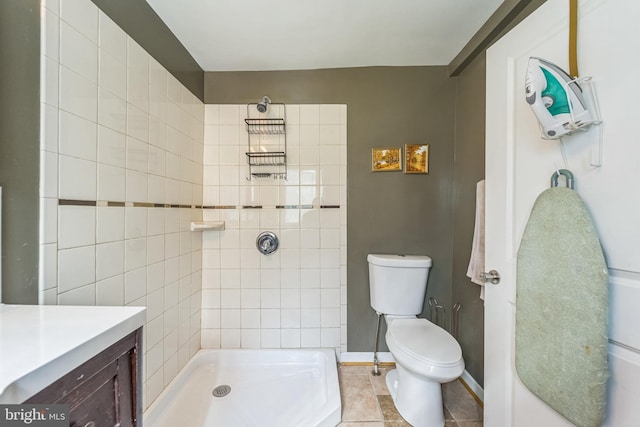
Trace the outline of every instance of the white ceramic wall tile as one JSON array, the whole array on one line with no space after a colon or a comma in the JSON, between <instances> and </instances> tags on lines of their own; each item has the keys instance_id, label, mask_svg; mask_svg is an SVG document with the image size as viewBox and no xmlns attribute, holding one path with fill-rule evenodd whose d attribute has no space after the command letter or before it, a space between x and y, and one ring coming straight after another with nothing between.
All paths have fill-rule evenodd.
<instances>
[{"instance_id":1,"label":"white ceramic wall tile","mask_svg":"<svg viewBox=\"0 0 640 427\"><path fill-rule=\"evenodd\" d=\"M261 326L263 329L276 329L280 328L280 309L270 309L266 308L260 310L261 320Z\"/></svg>"},{"instance_id":2,"label":"white ceramic wall tile","mask_svg":"<svg viewBox=\"0 0 640 427\"><path fill-rule=\"evenodd\" d=\"M149 143L153 146L164 151L167 146L167 126L165 122L155 116L150 115L149 120ZM164 175L164 172L161 174Z\"/></svg>"},{"instance_id":3,"label":"white ceramic wall tile","mask_svg":"<svg viewBox=\"0 0 640 427\"><path fill-rule=\"evenodd\" d=\"M228 329L239 329L241 321L240 320L240 309L225 309L223 308L220 312L220 320L221 328Z\"/></svg>"},{"instance_id":4,"label":"white ceramic wall tile","mask_svg":"<svg viewBox=\"0 0 640 427\"><path fill-rule=\"evenodd\" d=\"M70 69L89 80L97 84L98 77L98 48L96 42L90 40L65 22L61 20L60 27L60 64Z\"/></svg>"},{"instance_id":5,"label":"white ceramic wall tile","mask_svg":"<svg viewBox=\"0 0 640 427\"><path fill-rule=\"evenodd\" d=\"M130 271L146 266L147 244L146 238L141 238L131 239L125 241L125 271Z\"/></svg>"},{"instance_id":6,"label":"white ceramic wall tile","mask_svg":"<svg viewBox=\"0 0 640 427\"><path fill-rule=\"evenodd\" d=\"M127 135L148 143L149 135L149 116L147 112L132 103L127 103L127 113L126 117L127 121Z\"/></svg>"},{"instance_id":7,"label":"white ceramic wall tile","mask_svg":"<svg viewBox=\"0 0 640 427\"><path fill-rule=\"evenodd\" d=\"M240 345L241 340L240 333L240 329L221 329L221 348L227 348L231 349L236 348L241 348Z\"/></svg>"},{"instance_id":8,"label":"white ceramic wall tile","mask_svg":"<svg viewBox=\"0 0 640 427\"><path fill-rule=\"evenodd\" d=\"M96 239L97 243L102 243L121 240L124 240L124 208L118 207L98 207L96 217Z\"/></svg>"},{"instance_id":9,"label":"white ceramic wall tile","mask_svg":"<svg viewBox=\"0 0 640 427\"><path fill-rule=\"evenodd\" d=\"M96 219L96 210L94 207L76 206L59 206L58 213L58 249L64 249L82 246L93 245L96 241L95 227Z\"/></svg>"},{"instance_id":10,"label":"white ceramic wall tile","mask_svg":"<svg viewBox=\"0 0 640 427\"><path fill-rule=\"evenodd\" d=\"M281 348L300 348L301 341L300 336L300 329L289 329L283 328L281 331Z\"/></svg>"},{"instance_id":11,"label":"white ceramic wall tile","mask_svg":"<svg viewBox=\"0 0 640 427\"><path fill-rule=\"evenodd\" d=\"M58 255L58 291L61 293L95 282L95 246L85 246L77 248L59 250Z\"/></svg>"},{"instance_id":12,"label":"white ceramic wall tile","mask_svg":"<svg viewBox=\"0 0 640 427\"><path fill-rule=\"evenodd\" d=\"M67 156L59 155L59 197L65 199L90 200L95 200L97 192L96 184L97 166L95 162L85 160Z\"/></svg>"},{"instance_id":13,"label":"white ceramic wall tile","mask_svg":"<svg viewBox=\"0 0 640 427\"><path fill-rule=\"evenodd\" d=\"M300 135L299 140L299 144L301 148L306 147L314 147L317 149L320 143L320 125L308 125L301 125L299 129Z\"/></svg>"},{"instance_id":14,"label":"white ceramic wall tile","mask_svg":"<svg viewBox=\"0 0 640 427\"><path fill-rule=\"evenodd\" d=\"M41 5L47 9L47 10L52 12L56 17L59 15L59 8L60 10L59 0L41 0Z\"/></svg>"},{"instance_id":15,"label":"white ceramic wall tile","mask_svg":"<svg viewBox=\"0 0 640 427\"><path fill-rule=\"evenodd\" d=\"M98 87L96 83L65 67L60 67L60 108L66 111L95 122L97 118L98 92Z\"/></svg>"},{"instance_id":16,"label":"white ceramic wall tile","mask_svg":"<svg viewBox=\"0 0 640 427\"><path fill-rule=\"evenodd\" d=\"M101 11L99 11L99 44L100 50L110 55L122 64L126 63L127 43L127 37L125 32L106 15Z\"/></svg>"},{"instance_id":17,"label":"white ceramic wall tile","mask_svg":"<svg viewBox=\"0 0 640 427\"><path fill-rule=\"evenodd\" d=\"M98 123L109 128L121 133L125 133L127 129L126 127L127 121L127 105L123 98L101 87L99 91L98 108Z\"/></svg>"},{"instance_id":18,"label":"white ceramic wall tile","mask_svg":"<svg viewBox=\"0 0 640 427\"><path fill-rule=\"evenodd\" d=\"M124 275L118 275L107 279L96 282L96 305L115 306L120 306L124 305Z\"/></svg>"},{"instance_id":19,"label":"white ceramic wall tile","mask_svg":"<svg viewBox=\"0 0 640 427\"><path fill-rule=\"evenodd\" d=\"M44 8L41 17L41 50L42 54L55 61L59 61L59 20L57 15L57 11L55 12L48 8Z\"/></svg>"},{"instance_id":20,"label":"white ceramic wall tile","mask_svg":"<svg viewBox=\"0 0 640 427\"><path fill-rule=\"evenodd\" d=\"M126 66L126 62L123 62L104 50L100 50L98 74L98 79L100 87L111 92L121 98L126 100L127 69Z\"/></svg>"},{"instance_id":21,"label":"white ceramic wall tile","mask_svg":"<svg viewBox=\"0 0 640 427\"><path fill-rule=\"evenodd\" d=\"M125 304L127 304L146 295L146 268L143 267L126 272L124 276L124 285ZM126 267L126 261L125 263L125 269ZM125 252L126 254L126 247Z\"/></svg>"},{"instance_id":22,"label":"white ceramic wall tile","mask_svg":"<svg viewBox=\"0 0 640 427\"><path fill-rule=\"evenodd\" d=\"M147 172L149 161L149 145L147 143L132 137L126 137L126 168L141 172Z\"/></svg>"},{"instance_id":23,"label":"white ceramic wall tile","mask_svg":"<svg viewBox=\"0 0 640 427\"><path fill-rule=\"evenodd\" d=\"M181 84L176 80L176 78L169 74L168 79L168 88L167 92L168 96L168 100L174 103L178 104L181 102L182 94Z\"/></svg>"},{"instance_id":24,"label":"white ceramic wall tile","mask_svg":"<svg viewBox=\"0 0 640 427\"><path fill-rule=\"evenodd\" d=\"M340 145L324 145L320 147L319 153L320 161L320 165L323 167L327 165L340 165Z\"/></svg>"},{"instance_id":25,"label":"white ceramic wall tile","mask_svg":"<svg viewBox=\"0 0 640 427\"><path fill-rule=\"evenodd\" d=\"M60 73L59 69L59 65L57 61L43 55L41 62L41 75L40 80L43 87L40 92L41 102L45 103L48 105L57 107L59 104L59 77Z\"/></svg>"},{"instance_id":26,"label":"white ceramic wall tile","mask_svg":"<svg viewBox=\"0 0 640 427\"><path fill-rule=\"evenodd\" d=\"M281 309L281 328L301 328L301 309L298 308L294 309Z\"/></svg>"},{"instance_id":27,"label":"white ceramic wall tile","mask_svg":"<svg viewBox=\"0 0 640 427\"><path fill-rule=\"evenodd\" d=\"M149 55L132 39L128 37L127 52L127 101L135 105L143 111L148 113L149 109Z\"/></svg>"},{"instance_id":28,"label":"white ceramic wall tile","mask_svg":"<svg viewBox=\"0 0 640 427\"><path fill-rule=\"evenodd\" d=\"M147 233L147 209L139 207L125 207L125 239L129 239L145 237Z\"/></svg>"},{"instance_id":29,"label":"white ceramic wall tile","mask_svg":"<svg viewBox=\"0 0 640 427\"><path fill-rule=\"evenodd\" d=\"M242 107L239 105L218 105L218 123L221 125L233 125L238 126L241 113L243 118L246 111L239 112Z\"/></svg>"},{"instance_id":30,"label":"white ceramic wall tile","mask_svg":"<svg viewBox=\"0 0 640 427\"><path fill-rule=\"evenodd\" d=\"M302 328L309 328L320 327L321 321L321 314L319 308L305 308L300 310L300 324Z\"/></svg>"},{"instance_id":31,"label":"white ceramic wall tile","mask_svg":"<svg viewBox=\"0 0 640 427\"><path fill-rule=\"evenodd\" d=\"M91 284L68 291L64 292L58 294L58 305L86 305L90 306L95 305L95 284Z\"/></svg>"},{"instance_id":32,"label":"white ceramic wall tile","mask_svg":"<svg viewBox=\"0 0 640 427\"><path fill-rule=\"evenodd\" d=\"M320 122L320 105L299 105L299 113L300 117L299 122L302 125L318 125Z\"/></svg>"},{"instance_id":33,"label":"white ceramic wall tile","mask_svg":"<svg viewBox=\"0 0 640 427\"><path fill-rule=\"evenodd\" d=\"M126 138L124 134L115 131L107 127L102 126L98 126L98 145L97 158L98 162L120 167L124 168L126 163Z\"/></svg>"},{"instance_id":34,"label":"white ceramic wall tile","mask_svg":"<svg viewBox=\"0 0 640 427\"><path fill-rule=\"evenodd\" d=\"M325 125L340 124L342 105L323 105L325 104L319 106L319 118L320 124Z\"/></svg>"},{"instance_id":35,"label":"white ceramic wall tile","mask_svg":"<svg viewBox=\"0 0 640 427\"><path fill-rule=\"evenodd\" d=\"M101 280L115 276L121 275L124 271L124 242L119 241L117 242L107 243L96 245L96 280Z\"/></svg>"},{"instance_id":36,"label":"white ceramic wall tile","mask_svg":"<svg viewBox=\"0 0 640 427\"><path fill-rule=\"evenodd\" d=\"M241 348L249 349L254 348L261 348L261 329L253 329L243 328L241 331Z\"/></svg>"},{"instance_id":37,"label":"white ceramic wall tile","mask_svg":"<svg viewBox=\"0 0 640 427\"><path fill-rule=\"evenodd\" d=\"M39 279L41 284L40 288L43 290L55 289L57 286L57 249L56 244L41 244L39 248L39 254L41 262L39 272Z\"/></svg>"},{"instance_id":38,"label":"white ceramic wall tile","mask_svg":"<svg viewBox=\"0 0 640 427\"><path fill-rule=\"evenodd\" d=\"M41 173L40 176L40 189L42 197L53 198L58 198L58 154L46 151L42 151L40 162Z\"/></svg>"},{"instance_id":39,"label":"white ceramic wall tile","mask_svg":"<svg viewBox=\"0 0 640 427\"><path fill-rule=\"evenodd\" d=\"M146 313L147 319L154 319L159 316L161 316L164 310L164 293L162 289L157 290L147 294L147 311Z\"/></svg>"},{"instance_id":40,"label":"white ceramic wall tile","mask_svg":"<svg viewBox=\"0 0 640 427\"><path fill-rule=\"evenodd\" d=\"M302 328L301 331L301 348L312 348L321 346L320 333L320 328Z\"/></svg>"},{"instance_id":41,"label":"white ceramic wall tile","mask_svg":"<svg viewBox=\"0 0 640 427\"><path fill-rule=\"evenodd\" d=\"M163 371L164 387L167 387L177 374L179 369L178 368L178 360L177 353L175 353L167 359L166 348L165 349L165 359L163 367Z\"/></svg>"},{"instance_id":42,"label":"white ceramic wall tile","mask_svg":"<svg viewBox=\"0 0 640 427\"><path fill-rule=\"evenodd\" d=\"M179 105L173 102L167 102L166 109L166 120L168 125L174 133L175 136L172 139L175 145L174 151L179 153L180 126L181 110Z\"/></svg>"},{"instance_id":43,"label":"white ceramic wall tile","mask_svg":"<svg viewBox=\"0 0 640 427\"><path fill-rule=\"evenodd\" d=\"M42 102L40 110L40 125L41 123L40 132L40 148L49 152L58 153L58 139L59 125L58 120L59 111L56 107L43 103Z\"/></svg>"},{"instance_id":44,"label":"white ceramic wall tile","mask_svg":"<svg viewBox=\"0 0 640 427\"><path fill-rule=\"evenodd\" d=\"M334 269L326 268L321 270L321 274L320 281L322 288L339 288L340 284L340 269Z\"/></svg>"},{"instance_id":45,"label":"white ceramic wall tile","mask_svg":"<svg viewBox=\"0 0 640 427\"><path fill-rule=\"evenodd\" d=\"M165 199L166 189L166 179L160 176L148 175L148 198L149 202L156 203L163 203Z\"/></svg>"},{"instance_id":46,"label":"white ceramic wall tile","mask_svg":"<svg viewBox=\"0 0 640 427\"><path fill-rule=\"evenodd\" d=\"M149 70L149 114L166 123L167 113L167 71L154 59L150 57Z\"/></svg>"},{"instance_id":47,"label":"white ceramic wall tile","mask_svg":"<svg viewBox=\"0 0 640 427\"><path fill-rule=\"evenodd\" d=\"M99 163L97 166L98 170L98 175L97 180L98 190L97 194L98 200L109 201L121 201L125 199L125 169L118 167Z\"/></svg>"},{"instance_id":48,"label":"white ceramic wall tile","mask_svg":"<svg viewBox=\"0 0 640 427\"><path fill-rule=\"evenodd\" d=\"M238 124L233 125L223 125L219 126L218 133L219 146L237 146L242 140L246 145L246 139L242 139L240 138L242 127Z\"/></svg>"},{"instance_id":49,"label":"white ceramic wall tile","mask_svg":"<svg viewBox=\"0 0 640 427\"><path fill-rule=\"evenodd\" d=\"M126 172L126 201L133 202L147 202L148 192L148 181L146 173L127 169Z\"/></svg>"},{"instance_id":50,"label":"white ceramic wall tile","mask_svg":"<svg viewBox=\"0 0 640 427\"><path fill-rule=\"evenodd\" d=\"M73 0L60 0L60 18L78 31L92 42L98 44L98 8L92 2Z\"/></svg>"},{"instance_id":51,"label":"white ceramic wall tile","mask_svg":"<svg viewBox=\"0 0 640 427\"><path fill-rule=\"evenodd\" d=\"M95 122L89 121L78 116L62 111L61 110L59 120L59 153L62 154L87 160L95 161L97 149L97 126Z\"/></svg>"},{"instance_id":52,"label":"white ceramic wall tile","mask_svg":"<svg viewBox=\"0 0 640 427\"><path fill-rule=\"evenodd\" d=\"M165 272L165 265L164 261L160 261L155 263L148 261L147 270L147 293L149 293L161 289L167 289L165 281L164 270ZM169 306L178 301L175 298L173 299L167 299Z\"/></svg>"}]
</instances>

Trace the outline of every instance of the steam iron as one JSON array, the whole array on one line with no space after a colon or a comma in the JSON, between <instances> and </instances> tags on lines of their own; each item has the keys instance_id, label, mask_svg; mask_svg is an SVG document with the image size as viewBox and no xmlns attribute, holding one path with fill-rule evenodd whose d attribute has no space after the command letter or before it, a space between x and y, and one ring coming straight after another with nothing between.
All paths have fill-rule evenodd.
<instances>
[{"instance_id":1,"label":"steam iron","mask_svg":"<svg viewBox=\"0 0 640 427\"><path fill-rule=\"evenodd\" d=\"M587 103L581 87L578 83L579 79L574 79L558 66L541 58L531 57L529 61L525 85L526 100L539 121L543 139L556 139L579 130L586 130L596 121Z\"/></svg>"}]
</instances>

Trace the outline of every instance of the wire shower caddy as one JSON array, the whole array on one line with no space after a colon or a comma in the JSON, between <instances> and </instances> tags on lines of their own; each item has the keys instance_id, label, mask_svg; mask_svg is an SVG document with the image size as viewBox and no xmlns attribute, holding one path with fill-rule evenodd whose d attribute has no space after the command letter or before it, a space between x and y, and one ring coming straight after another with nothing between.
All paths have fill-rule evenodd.
<instances>
[{"instance_id":1,"label":"wire shower caddy","mask_svg":"<svg viewBox=\"0 0 640 427\"><path fill-rule=\"evenodd\" d=\"M247 117L245 121L248 140L248 150L246 154L249 173L247 180L259 178L287 179L286 138L286 104L274 103L269 105L270 112L259 113L255 107L258 104L247 104ZM278 114L282 117L267 117L272 114Z\"/></svg>"}]
</instances>

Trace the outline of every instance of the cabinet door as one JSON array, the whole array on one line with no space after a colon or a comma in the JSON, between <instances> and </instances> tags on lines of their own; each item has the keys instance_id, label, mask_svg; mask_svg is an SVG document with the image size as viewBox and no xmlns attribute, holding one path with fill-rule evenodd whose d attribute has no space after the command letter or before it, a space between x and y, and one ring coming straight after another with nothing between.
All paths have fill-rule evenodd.
<instances>
[{"instance_id":1,"label":"cabinet door","mask_svg":"<svg viewBox=\"0 0 640 427\"><path fill-rule=\"evenodd\" d=\"M137 351L139 339L139 332L134 332L61 378L29 399L24 403L69 404L70 427L137 427L138 397L138 368Z\"/></svg>"}]
</instances>

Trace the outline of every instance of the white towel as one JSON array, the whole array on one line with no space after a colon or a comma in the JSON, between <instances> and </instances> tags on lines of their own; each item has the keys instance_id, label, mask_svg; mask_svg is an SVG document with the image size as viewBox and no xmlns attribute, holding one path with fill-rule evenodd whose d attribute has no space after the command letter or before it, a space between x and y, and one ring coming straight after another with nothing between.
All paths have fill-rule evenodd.
<instances>
[{"instance_id":1,"label":"white towel","mask_svg":"<svg viewBox=\"0 0 640 427\"><path fill-rule=\"evenodd\" d=\"M484 282L481 278L481 274L484 270L485 256L485 240L484 236L485 220L485 180L482 180L477 183L476 190L476 200L475 223L470 260L467 272L467 276L471 279L472 282L481 286L480 299L484 300Z\"/></svg>"}]
</instances>

